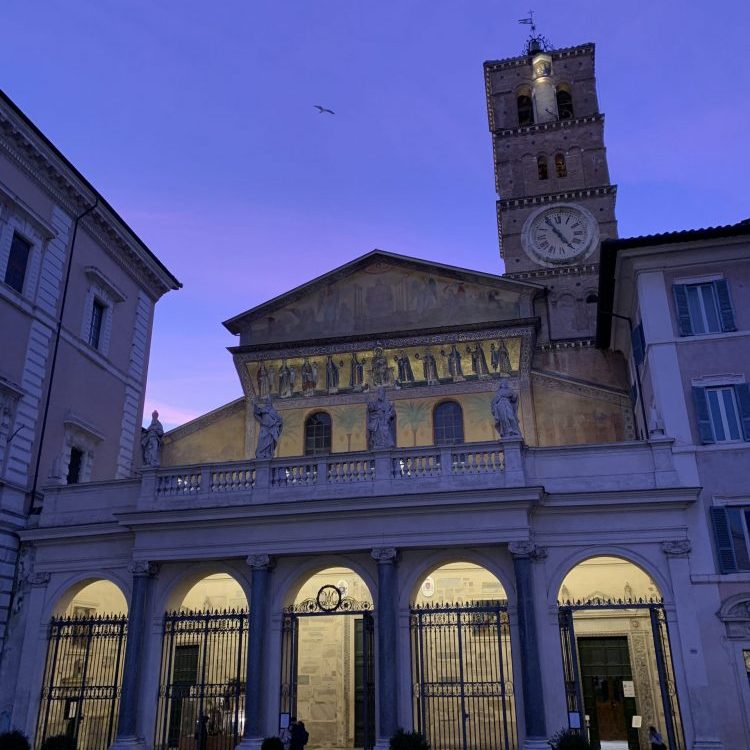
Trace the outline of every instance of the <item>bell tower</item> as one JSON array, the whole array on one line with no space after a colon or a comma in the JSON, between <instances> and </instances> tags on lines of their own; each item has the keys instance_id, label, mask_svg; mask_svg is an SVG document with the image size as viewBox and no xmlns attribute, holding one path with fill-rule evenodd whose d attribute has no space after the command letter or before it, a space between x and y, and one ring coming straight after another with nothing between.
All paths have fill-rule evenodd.
<instances>
[{"instance_id":1,"label":"bell tower","mask_svg":"<svg viewBox=\"0 0 750 750\"><path fill-rule=\"evenodd\" d=\"M617 236L615 213L616 186L610 183L603 134L604 116L599 110L595 85L594 44L554 50L532 25L532 33L521 56L484 63L489 125L492 137L500 249L507 277L529 279L550 289L551 337L557 339L579 339L592 337L594 330L600 240Z\"/></svg>"}]
</instances>

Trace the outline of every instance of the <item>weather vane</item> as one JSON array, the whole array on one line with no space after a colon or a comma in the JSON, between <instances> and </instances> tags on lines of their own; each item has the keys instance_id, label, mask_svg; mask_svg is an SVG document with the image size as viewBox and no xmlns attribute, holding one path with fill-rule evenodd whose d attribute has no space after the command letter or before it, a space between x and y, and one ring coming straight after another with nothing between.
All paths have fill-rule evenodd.
<instances>
[{"instance_id":1,"label":"weather vane","mask_svg":"<svg viewBox=\"0 0 750 750\"><path fill-rule=\"evenodd\" d=\"M537 33L537 29L534 17L534 10L528 10L529 16L518 20L519 24L530 26L530 35L526 42L523 53L531 55L543 51L549 51L553 48L551 42L544 36Z\"/></svg>"}]
</instances>

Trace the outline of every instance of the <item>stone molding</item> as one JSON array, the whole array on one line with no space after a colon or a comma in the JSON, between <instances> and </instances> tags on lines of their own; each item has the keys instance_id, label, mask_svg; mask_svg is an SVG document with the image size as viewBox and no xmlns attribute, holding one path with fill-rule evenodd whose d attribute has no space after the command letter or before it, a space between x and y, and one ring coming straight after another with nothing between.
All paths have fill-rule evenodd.
<instances>
[{"instance_id":1,"label":"stone molding","mask_svg":"<svg viewBox=\"0 0 750 750\"><path fill-rule=\"evenodd\" d=\"M551 193L515 198L501 199L497 200L497 210L498 214L505 210L537 205L543 205L566 201L579 201L586 198L602 197L616 194L616 185L603 185L597 187L583 188L557 193Z\"/></svg>"},{"instance_id":2,"label":"stone molding","mask_svg":"<svg viewBox=\"0 0 750 750\"><path fill-rule=\"evenodd\" d=\"M25 579L27 583L32 586L46 586L49 582L51 578L51 573L44 571L39 571L37 572L32 572L27 575Z\"/></svg>"},{"instance_id":3,"label":"stone molding","mask_svg":"<svg viewBox=\"0 0 750 750\"><path fill-rule=\"evenodd\" d=\"M732 596L723 602L717 616L724 624L728 639L747 639L750 635L750 594L745 593Z\"/></svg>"},{"instance_id":4,"label":"stone molding","mask_svg":"<svg viewBox=\"0 0 750 750\"><path fill-rule=\"evenodd\" d=\"M678 540L666 540L661 542L661 546L663 553L669 557L679 557L688 556L693 548L689 539L680 539Z\"/></svg>"},{"instance_id":5,"label":"stone molding","mask_svg":"<svg viewBox=\"0 0 750 750\"><path fill-rule=\"evenodd\" d=\"M392 547L379 547L371 549L371 557L379 564L394 564L397 562L399 553L397 549Z\"/></svg>"},{"instance_id":6,"label":"stone molding","mask_svg":"<svg viewBox=\"0 0 750 750\"><path fill-rule=\"evenodd\" d=\"M258 553L249 555L246 560L247 565L253 570L271 570L275 565L275 561L273 557L266 553Z\"/></svg>"},{"instance_id":7,"label":"stone molding","mask_svg":"<svg viewBox=\"0 0 750 750\"><path fill-rule=\"evenodd\" d=\"M514 541L508 543L508 549L512 557L522 559L527 558L536 561L541 560L547 557L548 553L547 547L539 546L530 541Z\"/></svg>"},{"instance_id":8,"label":"stone molding","mask_svg":"<svg viewBox=\"0 0 750 750\"><path fill-rule=\"evenodd\" d=\"M133 560L128 567L129 571L135 576L140 577L154 577L158 572L159 567L158 564L144 560Z\"/></svg>"}]
</instances>

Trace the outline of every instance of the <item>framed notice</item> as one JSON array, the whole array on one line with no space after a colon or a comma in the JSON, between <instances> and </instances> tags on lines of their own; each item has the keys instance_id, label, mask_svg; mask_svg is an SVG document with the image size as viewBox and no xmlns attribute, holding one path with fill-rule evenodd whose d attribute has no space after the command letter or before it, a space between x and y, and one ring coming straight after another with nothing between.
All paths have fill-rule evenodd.
<instances>
[{"instance_id":1,"label":"framed notice","mask_svg":"<svg viewBox=\"0 0 750 750\"><path fill-rule=\"evenodd\" d=\"M569 728L574 729L581 729L581 716L579 712L569 712L568 717L569 724Z\"/></svg>"},{"instance_id":2,"label":"framed notice","mask_svg":"<svg viewBox=\"0 0 750 750\"><path fill-rule=\"evenodd\" d=\"M290 713L281 713L280 716L279 725L280 729L288 729L290 722Z\"/></svg>"},{"instance_id":3,"label":"framed notice","mask_svg":"<svg viewBox=\"0 0 750 750\"><path fill-rule=\"evenodd\" d=\"M635 697L634 683L633 681L623 680L622 685L623 693L623 697L627 698L631 698Z\"/></svg>"},{"instance_id":4,"label":"framed notice","mask_svg":"<svg viewBox=\"0 0 750 750\"><path fill-rule=\"evenodd\" d=\"M632 725L631 723L632 728L637 729L641 728L642 726L642 716L636 715L635 714L632 718Z\"/></svg>"}]
</instances>

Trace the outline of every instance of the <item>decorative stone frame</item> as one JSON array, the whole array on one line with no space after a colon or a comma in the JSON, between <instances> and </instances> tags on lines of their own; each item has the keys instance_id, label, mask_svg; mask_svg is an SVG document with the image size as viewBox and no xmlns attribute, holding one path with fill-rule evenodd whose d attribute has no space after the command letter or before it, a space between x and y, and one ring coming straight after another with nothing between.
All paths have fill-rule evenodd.
<instances>
[{"instance_id":1,"label":"decorative stone frame","mask_svg":"<svg viewBox=\"0 0 750 750\"><path fill-rule=\"evenodd\" d=\"M17 234L30 243L29 255L23 282L23 287L20 293L4 284L0 283L3 290L8 293L18 295L30 302L34 302L37 296L43 255L48 241L54 236L54 232L24 204L0 185L0 280L4 280L9 260L13 236Z\"/></svg>"},{"instance_id":2,"label":"decorative stone frame","mask_svg":"<svg viewBox=\"0 0 750 750\"><path fill-rule=\"evenodd\" d=\"M83 341L104 356L107 356L111 339L114 305L125 300L126 295L95 266L86 266L85 272L89 285L84 304L81 334ZM94 303L95 299L105 306L102 320L98 346L94 347L89 341L89 335L92 319Z\"/></svg>"},{"instance_id":3,"label":"decorative stone frame","mask_svg":"<svg viewBox=\"0 0 750 750\"><path fill-rule=\"evenodd\" d=\"M55 461L50 474L50 479L56 483L63 485L67 484L67 474L69 468L72 448L78 448L83 454L78 483L90 482L95 450L99 444L105 437L91 425L84 420L68 411L64 418L64 427L65 427L62 450Z\"/></svg>"},{"instance_id":4,"label":"decorative stone frame","mask_svg":"<svg viewBox=\"0 0 750 750\"><path fill-rule=\"evenodd\" d=\"M746 593L738 594L727 599L723 602L717 615L724 624L726 631L726 637L730 640L746 640L750 639L750 590Z\"/></svg>"}]
</instances>

